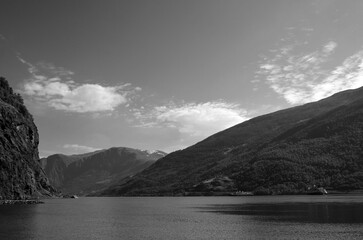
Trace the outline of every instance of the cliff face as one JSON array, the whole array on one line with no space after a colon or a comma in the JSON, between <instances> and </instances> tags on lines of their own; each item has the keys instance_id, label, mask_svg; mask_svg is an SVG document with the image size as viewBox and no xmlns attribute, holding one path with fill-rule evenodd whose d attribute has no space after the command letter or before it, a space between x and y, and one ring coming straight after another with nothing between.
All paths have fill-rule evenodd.
<instances>
[{"instance_id":1,"label":"cliff face","mask_svg":"<svg viewBox=\"0 0 363 240\"><path fill-rule=\"evenodd\" d=\"M14 93L12 89L4 78L0 78L0 198L5 199L23 199L44 196L51 196L55 191L50 185L39 163L38 149L39 139L38 132L32 117L24 106L22 98L18 94Z\"/></svg>"}]
</instances>

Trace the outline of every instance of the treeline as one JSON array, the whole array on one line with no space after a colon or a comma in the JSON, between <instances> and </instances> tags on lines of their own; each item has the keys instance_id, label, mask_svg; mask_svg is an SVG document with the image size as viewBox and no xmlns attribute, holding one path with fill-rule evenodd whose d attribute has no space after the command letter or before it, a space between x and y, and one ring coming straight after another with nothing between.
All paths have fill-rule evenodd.
<instances>
[{"instance_id":1,"label":"treeline","mask_svg":"<svg viewBox=\"0 0 363 240\"><path fill-rule=\"evenodd\" d=\"M359 189L363 189L363 117L362 110L355 109L354 111L341 116L337 119L331 118L324 121L319 121L319 126L315 125L288 137L283 141L277 143L273 143L260 150L256 156L243 164L240 170L235 176L239 190L250 191L254 191L258 194L290 194L303 193L313 186L317 186L344 191Z\"/></svg>"},{"instance_id":2,"label":"treeline","mask_svg":"<svg viewBox=\"0 0 363 240\"><path fill-rule=\"evenodd\" d=\"M24 103L23 99L19 93L15 93L11 87L10 87L8 82L4 77L0 77L0 99L4 102L9 104L14 107L24 116L29 115L29 113L28 111L24 105Z\"/></svg>"}]
</instances>

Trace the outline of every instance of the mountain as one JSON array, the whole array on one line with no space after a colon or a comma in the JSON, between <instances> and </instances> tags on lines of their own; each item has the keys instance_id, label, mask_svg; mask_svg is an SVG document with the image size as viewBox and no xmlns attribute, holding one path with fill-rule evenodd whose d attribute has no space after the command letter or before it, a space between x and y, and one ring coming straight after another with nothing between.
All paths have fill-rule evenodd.
<instances>
[{"instance_id":1,"label":"mountain","mask_svg":"<svg viewBox=\"0 0 363 240\"><path fill-rule=\"evenodd\" d=\"M0 77L0 167L0 199L23 199L40 197L45 196L52 196L56 191L50 184L41 167L39 162L38 149L39 138L37 128L31 116L24 105L23 100L19 94L15 93L4 78Z\"/></svg>"},{"instance_id":2,"label":"mountain","mask_svg":"<svg viewBox=\"0 0 363 240\"><path fill-rule=\"evenodd\" d=\"M121 179L137 173L148 167L158 159L165 156L166 153L159 151L146 151L122 147L117 148L113 148L77 155L70 155L70 156L59 154L52 155L46 158L41 159L42 165L52 185L59 189L65 194L70 194L85 195L94 193L104 189L115 183Z\"/></svg>"},{"instance_id":3,"label":"mountain","mask_svg":"<svg viewBox=\"0 0 363 240\"><path fill-rule=\"evenodd\" d=\"M182 194L189 191L195 191L194 187L206 180L221 176L227 176L235 182L236 189L242 191L252 191L257 194L280 194L303 193L315 185L334 189L347 190L363 188L363 88L344 91L322 100L260 116L249 120L213 135L202 141L183 150L174 152L159 160L142 172L129 179L125 179L105 191L101 195L117 196L122 195L165 195Z\"/></svg>"}]
</instances>

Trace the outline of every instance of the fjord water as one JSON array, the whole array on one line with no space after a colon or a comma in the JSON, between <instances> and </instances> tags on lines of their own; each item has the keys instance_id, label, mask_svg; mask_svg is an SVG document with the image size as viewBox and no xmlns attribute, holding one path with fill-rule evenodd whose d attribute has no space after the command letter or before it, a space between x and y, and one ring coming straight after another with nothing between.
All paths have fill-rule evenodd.
<instances>
[{"instance_id":1,"label":"fjord water","mask_svg":"<svg viewBox=\"0 0 363 240\"><path fill-rule=\"evenodd\" d=\"M138 197L59 199L46 200L45 204L33 205L0 205L0 239L30 240L35 239L53 240L74 239L82 240L135 239L277 239L363 239L363 195L347 195L333 196L264 196L242 197Z\"/></svg>"}]
</instances>

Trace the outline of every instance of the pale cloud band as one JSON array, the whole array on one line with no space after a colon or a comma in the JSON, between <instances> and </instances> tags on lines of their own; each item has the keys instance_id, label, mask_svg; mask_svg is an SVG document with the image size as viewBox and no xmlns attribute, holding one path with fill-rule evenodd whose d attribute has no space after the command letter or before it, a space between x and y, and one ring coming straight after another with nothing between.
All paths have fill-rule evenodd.
<instances>
[{"instance_id":1,"label":"pale cloud band","mask_svg":"<svg viewBox=\"0 0 363 240\"><path fill-rule=\"evenodd\" d=\"M34 81L26 82L24 86L24 93L29 96L36 97L36 99L47 103L51 107L57 110L62 110L72 112L88 112L111 111L121 104L127 103L125 96L117 91L118 87L105 87L95 84L85 84L75 87L68 83L64 83L57 80L52 81L48 80L42 81Z\"/></svg>"},{"instance_id":2,"label":"pale cloud band","mask_svg":"<svg viewBox=\"0 0 363 240\"><path fill-rule=\"evenodd\" d=\"M282 47L280 50L273 51L276 55L262 63L257 74L260 79L266 79L266 83L277 93L283 97L289 104L301 104L322 99L343 90L361 87L363 84L363 51L360 51L347 58L338 66L331 70L324 68L325 64L330 61L333 54L338 46L337 42L331 41L324 44L320 50L304 54L293 52L296 48L301 47L297 44L293 44Z\"/></svg>"},{"instance_id":3,"label":"pale cloud band","mask_svg":"<svg viewBox=\"0 0 363 240\"><path fill-rule=\"evenodd\" d=\"M140 87L132 87L130 83L116 86L104 86L94 83L80 84L73 81L74 72L53 65L48 63L42 63L34 65L26 61L18 55L18 59L27 66L31 77L25 81L22 88L22 94L37 106L41 106L67 112L87 113L107 115L121 105L127 107L131 112L125 111L120 115L115 114L129 120L134 127L153 128L153 130L161 128L176 137L173 145L180 147L185 147L195 143L213 134L249 119L247 111L239 107L239 104L229 103L221 100L201 103L184 103L178 104L171 102L162 106L151 105L147 106L141 106L136 93L142 90ZM66 144L62 148L76 152L89 152L97 149L76 144Z\"/></svg>"},{"instance_id":4,"label":"pale cloud band","mask_svg":"<svg viewBox=\"0 0 363 240\"><path fill-rule=\"evenodd\" d=\"M20 61L27 65L28 65L28 70L31 75L29 79L25 81L22 91L24 95L30 97L33 101L42 103L54 109L63 111L83 113L88 112L94 112L113 111L117 107L128 102L127 95L135 91L140 91L141 88L130 89L130 84L126 84L115 86L103 86L99 84L76 84L72 79L73 72L50 64L41 63L36 65L31 64L19 57L18 57Z\"/></svg>"},{"instance_id":5,"label":"pale cloud band","mask_svg":"<svg viewBox=\"0 0 363 240\"><path fill-rule=\"evenodd\" d=\"M63 148L71 151L77 153L85 153L92 152L100 150L101 149L97 148L86 146L75 144L65 144L63 147Z\"/></svg>"},{"instance_id":6,"label":"pale cloud band","mask_svg":"<svg viewBox=\"0 0 363 240\"><path fill-rule=\"evenodd\" d=\"M146 111L135 110L134 115L137 120L141 122L137 127L157 127L168 128L177 131L180 135L180 140L186 144L184 145L189 145L220 131L242 122L248 119L248 114L246 110L242 109L236 104L229 103L222 101L212 101L214 102L196 103L190 103L178 104L172 103L162 106L158 106Z\"/></svg>"}]
</instances>

